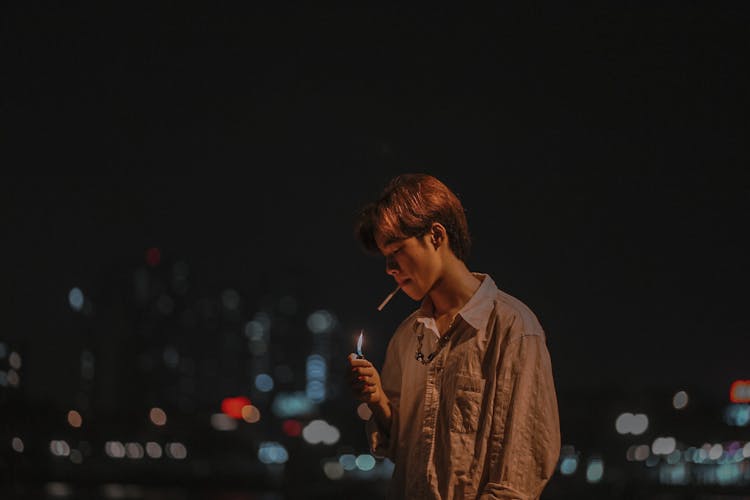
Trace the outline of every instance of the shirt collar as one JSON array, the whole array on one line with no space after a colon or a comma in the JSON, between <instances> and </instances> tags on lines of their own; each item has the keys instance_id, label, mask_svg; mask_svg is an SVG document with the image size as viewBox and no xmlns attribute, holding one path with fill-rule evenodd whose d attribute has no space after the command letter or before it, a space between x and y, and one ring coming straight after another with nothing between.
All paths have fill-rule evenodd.
<instances>
[{"instance_id":1,"label":"shirt collar","mask_svg":"<svg viewBox=\"0 0 750 500\"><path fill-rule=\"evenodd\" d=\"M457 316L459 316L471 326L478 331L485 329L490 313L494 306L494 301L498 289L495 283L488 274L480 273L471 273L482 282L479 287L463 307L458 311ZM421 323L438 335L434 317L434 306L428 295L424 297L416 317L417 323Z\"/></svg>"}]
</instances>

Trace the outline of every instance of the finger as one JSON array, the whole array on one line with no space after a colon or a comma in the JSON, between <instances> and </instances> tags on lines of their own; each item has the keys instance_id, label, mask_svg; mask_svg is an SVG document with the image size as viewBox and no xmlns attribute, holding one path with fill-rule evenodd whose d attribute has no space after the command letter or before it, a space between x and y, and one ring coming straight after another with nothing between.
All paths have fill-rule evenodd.
<instances>
[{"instance_id":1,"label":"finger","mask_svg":"<svg viewBox=\"0 0 750 500\"><path fill-rule=\"evenodd\" d=\"M366 360L357 358L357 354L352 353L347 356L347 361L348 365L353 366L358 365L362 365L362 362Z\"/></svg>"},{"instance_id":2,"label":"finger","mask_svg":"<svg viewBox=\"0 0 750 500\"><path fill-rule=\"evenodd\" d=\"M367 376L371 377L375 375L376 372L374 368L370 367L359 367L361 368L356 368L351 371L356 371L358 375L363 376Z\"/></svg>"},{"instance_id":3,"label":"finger","mask_svg":"<svg viewBox=\"0 0 750 500\"><path fill-rule=\"evenodd\" d=\"M352 367L372 367L372 363L368 360L364 359L351 358L351 356L348 358L349 362Z\"/></svg>"}]
</instances>

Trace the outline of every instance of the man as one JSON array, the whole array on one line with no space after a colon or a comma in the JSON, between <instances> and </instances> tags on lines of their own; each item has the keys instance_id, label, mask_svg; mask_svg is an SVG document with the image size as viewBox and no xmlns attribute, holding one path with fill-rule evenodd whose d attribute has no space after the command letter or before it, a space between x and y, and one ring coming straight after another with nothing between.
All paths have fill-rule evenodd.
<instances>
[{"instance_id":1,"label":"man","mask_svg":"<svg viewBox=\"0 0 750 500\"><path fill-rule=\"evenodd\" d=\"M350 383L358 399L367 403L374 414L366 425L372 453L392 459L396 466L388 489L388 499L462 499L467 498L538 499L555 470L560 450L560 433L557 400L545 334L535 314L519 300L498 289L489 275L470 271L465 263L471 244L464 208L456 195L437 178L424 174L405 174L393 178L376 201L363 207L356 224L356 234L365 249L385 256L386 271L409 297L422 304L400 324L388 344L381 375L369 361L349 355Z\"/></svg>"}]
</instances>

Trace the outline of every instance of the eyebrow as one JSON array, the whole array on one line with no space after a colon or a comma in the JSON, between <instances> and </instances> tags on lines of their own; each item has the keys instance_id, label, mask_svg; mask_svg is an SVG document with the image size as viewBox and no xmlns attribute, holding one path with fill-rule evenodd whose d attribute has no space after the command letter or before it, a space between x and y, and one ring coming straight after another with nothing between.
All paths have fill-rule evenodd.
<instances>
[{"instance_id":1,"label":"eyebrow","mask_svg":"<svg viewBox=\"0 0 750 500\"><path fill-rule=\"evenodd\" d=\"M387 258L387 257L392 254L397 250L395 249L386 253L384 250L391 245L404 241L405 241L406 238L395 238L395 237L390 239L383 243L383 247L380 251L383 256Z\"/></svg>"}]
</instances>

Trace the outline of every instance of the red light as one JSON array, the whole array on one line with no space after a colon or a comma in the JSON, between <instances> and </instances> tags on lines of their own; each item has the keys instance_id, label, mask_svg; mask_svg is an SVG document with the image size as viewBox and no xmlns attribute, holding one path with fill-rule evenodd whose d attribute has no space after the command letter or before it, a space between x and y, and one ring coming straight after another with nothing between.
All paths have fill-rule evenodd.
<instances>
[{"instance_id":1,"label":"red light","mask_svg":"<svg viewBox=\"0 0 750 500\"><path fill-rule=\"evenodd\" d=\"M160 261L160 250L155 247L151 247L146 252L146 260L147 264L153 267L157 266Z\"/></svg>"},{"instance_id":2,"label":"red light","mask_svg":"<svg viewBox=\"0 0 750 500\"><path fill-rule=\"evenodd\" d=\"M224 414L233 418L238 419L242 419L242 409L243 407L251 404L250 400L243 396L239 396L235 397L229 397L224 399L221 404L221 409Z\"/></svg>"},{"instance_id":3,"label":"red light","mask_svg":"<svg viewBox=\"0 0 750 500\"><path fill-rule=\"evenodd\" d=\"M730 389L730 401L734 403L750 403L750 380L736 380L731 384Z\"/></svg>"},{"instance_id":4,"label":"red light","mask_svg":"<svg viewBox=\"0 0 750 500\"><path fill-rule=\"evenodd\" d=\"M287 435L291 437L296 437L300 435L302 430L302 426L300 422L296 420L292 419L288 419L283 422L282 427L283 432Z\"/></svg>"}]
</instances>

